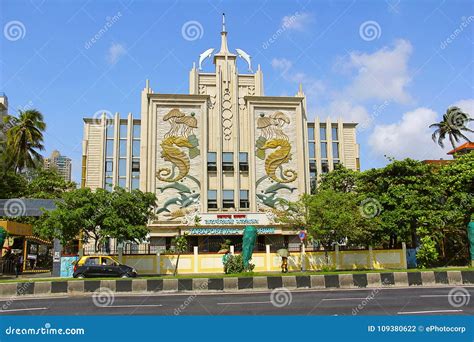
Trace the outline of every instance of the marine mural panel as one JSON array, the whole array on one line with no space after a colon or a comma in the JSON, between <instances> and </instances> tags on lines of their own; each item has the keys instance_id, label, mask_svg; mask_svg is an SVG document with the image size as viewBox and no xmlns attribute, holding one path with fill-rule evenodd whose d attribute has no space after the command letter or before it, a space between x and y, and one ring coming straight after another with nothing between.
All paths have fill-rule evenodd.
<instances>
[{"instance_id":1,"label":"marine mural panel","mask_svg":"<svg viewBox=\"0 0 474 342\"><path fill-rule=\"evenodd\" d=\"M260 212L277 207L280 199L294 201L298 199L296 180L298 176L295 150L296 142L296 129L294 125L295 117L296 113L294 111L280 110L255 110L256 139L255 145L256 163L256 186L257 206Z\"/></svg>"},{"instance_id":2,"label":"marine mural panel","mask_svg":"<svg viewBox=\"0 0 474 342\"><path fill-rule=\"evenodd\" d=\"M162 206L157 209L158 221L171 221L177 223L186 223L190 216L199 211L200 195L201 184L199 178L202 161L200 150L200 139L198 125L202 113L199 107L171 108L158 108L157 109L157 157L156 174L157 184L156 193L158 201Z\"/></svg>"}]
</instances>

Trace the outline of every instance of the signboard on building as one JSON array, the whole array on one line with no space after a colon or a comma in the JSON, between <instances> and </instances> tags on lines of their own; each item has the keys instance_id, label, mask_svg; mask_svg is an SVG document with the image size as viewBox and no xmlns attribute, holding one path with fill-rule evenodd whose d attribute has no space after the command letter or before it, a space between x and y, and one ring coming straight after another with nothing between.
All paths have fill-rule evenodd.
<instances>
[{"instance_id":1,"label":"signboard on building","mask_svg":"<svg viewBox=\"0 0 474 342\"><path fill-rule=\"evenodd\" d=\"M232 213L218 214L204 213L200 215L201 220L200 224L207 226L211 226L216 225L216 226L229 225L266 225L271 224L266 214L264 213Z\"/></svg>"},{"instance_id":2,"label":"signboard on building","mask_svg":"<svg viewBox=\"0 0 474 342\"><path fill-rule=\"evenodd\" d=\"M191 228L188 232L189 235L243 235L243 228L229 228L217 227L209 228L203 227L205 228ZM264 235L275 234L275 228L271 227L264 227L260 228L256 228L259 235Z\"/></svg>"}]
</instances>

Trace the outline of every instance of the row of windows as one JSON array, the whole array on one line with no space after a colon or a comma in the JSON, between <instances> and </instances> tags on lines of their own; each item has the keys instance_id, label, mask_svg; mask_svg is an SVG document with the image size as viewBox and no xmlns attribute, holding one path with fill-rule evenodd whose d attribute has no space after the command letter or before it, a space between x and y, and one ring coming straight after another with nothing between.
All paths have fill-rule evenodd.
<instances>
[{"instance_id":1,"label":"row of windows","mask_svg":"<svg viewBox=\"0 0 474 342\"><path fill-rule=\"evenodd\" d=\"M308 140L316 140L315 135L314 126L308 126ZM332 140L335 141L339 140L338 137L338 127L333 125L331 129ZM326 126L321 126L320 129L320 140L323 141L327 140Z\"/></svg>"},{"instance_id":2,"label":"row of windows","mask_svg":"<svg viewBox=\"0 0 474 342\"><path fill-rule=\"evenodd\" d=\"M234 167L233 154L232 152L223 152L222 157L222 171L234 171ZM217 152L208 152L207 157L208 162L207 163L207 170L213 172L217 171ZM239 152L239 171L249 171L248 157L248 153L244 152Z\"/></svg>"},{"instance_id":3,"label":"row of windows","mask_svg":"<svg viewBox=\"0 0 474 342\"><path fill-rule=\"evenodd\" d=\"M120 124L119 133L119 138L121 139L125 139L127 138L128 130L128 125L126 124ZM108 124L107 127L106 131L106 135L107 139L113 139L115 134L115 125L111 124ZM133 126L132 138L135 139L140 139L141 125L135 124Z\"/></svg>"},{"instance_id":4,"label":"row of windows","mask_svg":"<svg viewBox=\"0 0 474 342\"><path fill-rule=\"evenodd\" d=\"M222 208L236 208L234 197L234 190L223 190L222 197ZM217 190L208 190L208 209L218 209L219 207L217 201ZM241 209L249 209L249 190L240 190L240 194L239 207Z\"/></svg>"},{"instance_id":5,"label":"row of windows","mask_svg":"<svg viewBox=\"0 0 474 342\"><path fill-rule=\"evenodd\" d=\"M337 142L333 142L332 145L332 156L335 160L339 158L339 143ZM321 157L322 159L326 159L328 158L327 149L327 142L321 142L320 146L321 148ZM315 158L316 156L315 146L315 142L309 142L308 146L309 148L309 158Z\"/></svg>"}]
</instances>

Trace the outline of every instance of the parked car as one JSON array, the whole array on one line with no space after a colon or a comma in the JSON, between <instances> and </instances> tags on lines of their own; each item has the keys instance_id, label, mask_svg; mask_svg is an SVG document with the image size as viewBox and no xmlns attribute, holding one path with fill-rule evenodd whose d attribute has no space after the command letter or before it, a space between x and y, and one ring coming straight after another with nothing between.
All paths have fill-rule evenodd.
<instances>
[{"instance_id":1,"label":"parked car","mask_svg":"<svg viewBox=\"0 0 474 342\"><path fill-rule=\"evenodd\" d=\"M123 278L136 277L137 273L135 269L129 266L120 263L110 256L93 255L89 256L84 256L75 263L73 276L74 278L97 277L119 277Z\"/></svg>"}]
</instances>

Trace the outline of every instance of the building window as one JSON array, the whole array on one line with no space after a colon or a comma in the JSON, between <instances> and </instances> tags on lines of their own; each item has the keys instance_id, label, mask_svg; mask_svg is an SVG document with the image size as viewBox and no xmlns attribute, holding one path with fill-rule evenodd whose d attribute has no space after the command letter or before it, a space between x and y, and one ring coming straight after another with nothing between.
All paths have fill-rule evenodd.
<instances>
[{"instance_id":1,"label":"building window","mask_svg":"<svg viewBox=\"0 0 474 342\"><path fill-rule=\"evenodd\" d=\"M322 142L321 145L321 158L326 159L327 157L327 144L326 142Z\"/></svg>"},{"instance_id":2,"label":"building window","mask_svg":"<svg viewBox=\"0 0 474 342\"><path fill-rule=\"evenodd\" d=\"M132 178L132 182L131 186L132 190L139 189L139 178Z\"/></svg>"},{"instance_id":3,"label":"building window","mask_svg":"<svg viewBox=\"0 0 474 342\"><path fill-rule=\"evenodd\" d=\"M208 205L208 209L216 209L218 208L217 203L217 190L208 190L208 200L207 198Z\"/></svg>"},{"instance_id":4,"label":"building window","mask_svg":"<svg viewBox=\"0 0 474 342\"><path fill-rule=\"evenodd\" d=\"M223 190L223 208L235 208L234 201L234 191L232 190Z\"/></svg>"},{"instance_id":5,"label":"building window","mask_svg":"<svg viewBox=\"0 0 474 342\"><path fill-rule=\"evenodd\" d=\"M338 139L338 130L337 126L333 126L332 129L332 140L333 140L337 141Z\"/></svg>"},{"instance_id":6,"label":"building window","mask_svg":"<svg viewBox=\"0 0 474 342\"><path fill-rule=\"evenodd\" d=\"M314 129L314 127L312 126L308 126L308 140L315 140Z\"/></svg>"},{"instance_id":7,"label":"building window","mask_svg":"<svg viewBox=\"0 0 474 342\"><path fill-rule=\"evenodd\" d=\"M324 174L329 172L329 166L328 161L322 161L321 166L323 175Z\"/></svg>"},{"instance_id":8,"label":"building window","mask_svg":"<svg viewBox=\"0 0 474 342\"><path fill-rule=\"evenodd\" d=\"M113 139L114 137L114 126L113 121L109 120L108 122L107 120L106 135L107 139Z\"/></svg>"},{"instance_id":9,"label":"building window","mask_svg":"<svg viewBox=\"0 0 474 342\"><path fill-rule=\"evenodd\" d=\"M333 158L335 159L339 159L339 143L337 142L333 142L332 145L332 150Z\"/></svg>"},{"instance_id":10,"label":"building window","mask_svg":"<svg viewBox=\"0 0 474 342\"><path fill-rule=\"evenodd\" d=\"M340 164L340 161L338 160L334 160L333 163L333 169L336 170Z\"/></svg>"},{"instance_id":11,"label":"building window","mask_svg":"<svg viewBox=\"0 0 474 342\"><path fill-rule=\"evenodd\" d=\"M231 152L223 152L222 158L222 167L223 171L234 171L233 158L233 153Z\"/></svg>"},{"instance_id":12,"label":"building window","mask_svg":"<svg viewBox=\"0 0 474 342\"><path fill-rule=\"evenodd\" d=\"M315 144L314 142L310 142L309 145L309 158L315 158Z\"/></svg>"},{"instance_id":13,"label":"building window","mask_svg":"<svg viewBox=\"0 0 474 342\"><path fill-rule=\"evenodd\" d=\"M248 161L248 153L246 152L240 152L239 155L239 169L240 171L244 171L248 172L249 168Z\"/></svg>"},{"instance_id":14,"label":"building window","mask_svg":"<svg viewBox=\"0 0 474 342\"><path fill-rule=\"evenodd\" d=\"M247 190L240 190L240 209L249 209L249 191Z\"/></svg>"},{"instance_id":15,"label":"building window","mask_svg":"<svg viewBox=\"0 0 474 342\"><path fill-rule=\"evenodd\" d=\"M140 141L138 140L133 140L132 145L132 156L135 157L140 157Z\"/></svg>"},{"instance_id":16,"label":"building window","mask_svg":"<svg viewBox=\"0 0 474 342\"><path fill-rule=\"evenodd\" d=\"M120 140L119 147L119 156L122 157L126 157L127 155L127 140Z\"/></svg>"},{"instance_id":17,"label":"building window","mask_svg":"<svg viewBox=\"0 0 474 342\"><path fill-rule=\"evenodd\" d=\"M113 157L114 153L114 141L112 140L107 139L106 144L106 156L109 157Z\"/></svg>"},{"instance_id":18,"label":"building window","mask_svg":"<svg viewBox=\"0 0 474 342\"><path fill-rule=\"evenodd\" d=\"M309 165L310 173L310 193L312 194L316 193L317 169L316 162L315 160L311 160Z\"/></svg>"},{"instance_id":19,"label":"building window","mask_svg":"<svg viewBox=\"0 0 474 342\"><path fill-rule=\"evenodd\" d=\"M140 170L140 164L139 160L135 159L133 159L132 162L132 173L135 172L139 172Z\"/></svg>"},{"instance_id":20,"label":"building window","mask_svg":"<svg viewBox=\"0 0 474 342\"><path fill-rule=\"evenodd\" d=\"M119 134L120 139L127 139L127 124L120 124L120 136Z\"/></svg>"},{"instance_id":21,"label":"building window","mask_svg":"<svg viewBox=\"0 0 474 342\"><path fill-rule=\"evenodd\" d=\"M326 128L325 126L321 126L320 129L320 140L324 140L328 139L326 137Z\"/></svg>"},{"instance_id":22,"label":"building window","mask_svg":"<svg viewBox=\"0 0 474 342\"><path fill-rule=\"evenodd\" d=\"M135 124L133 127L133 139L140 139L141 129L141 125L139 125Z\"/></svg>"},{"instance_id":23,"label":"building window","mask_svg":"<svg viewBox=\"0 0 474 342\"><path fill-rule=\"evenodd\" d=\"M123 158L119 159L119 177L125 177L126 175L126 159L121 159Z\"/></svg>"},{"instance_id":24,"label":"building window","mask_svg":"<svg viewBox=\"0 0 474 342\"><path fill-rule=\"evenodd\" d=\"M119 178L119 181L118 186L125 189L126 187L126 179L124 178Z\"/></svg>"},{"instance_id":25,"label":"building window","mask_svg":"<svg viewBox=\"0 0 474 342\"><path fill-rule=\"evenodd\" d=\"M217 170L217 153L215 152L208 152L207 157L207 170L212 172L216 172Z\"/></svg>"},{"instance_id":26,"label":"building window","mask_svg":"<svg viewBox=\"0 0 474 342\"><path fill-rule=\"evenodd\" d=\"M113 181L111 177L106 177L105 180L105 189L108 191L112 191L113 187Z\"/></svg>"},{"instance_id":27,"label":"building window","mask_svg":"<svg viewBox=\"0 0 474 342\"><path fill-rule=\"evenodd\" d=\"M107 159L105 165L105 169L106 177L112 177L113 169L113 161L109 159Z\"/></svg>"}]
</instances>

